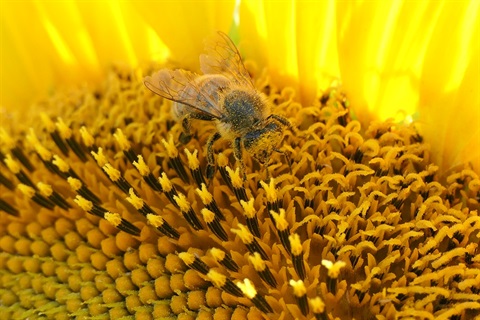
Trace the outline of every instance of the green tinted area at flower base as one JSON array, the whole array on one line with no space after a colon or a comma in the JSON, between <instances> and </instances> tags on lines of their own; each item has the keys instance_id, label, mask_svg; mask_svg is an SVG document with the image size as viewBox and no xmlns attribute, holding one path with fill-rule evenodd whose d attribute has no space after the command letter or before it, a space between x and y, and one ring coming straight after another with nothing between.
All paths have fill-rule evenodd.
<instances>
[{"instance_id":1,"label":"green tinted area at flower base","mask_svg":"<svg viewBox=\"0 0 480 320\"><path fill-rule=\"evenodd\" d=\"M1 128L0 221L0 310L2 317L14 319L279 319L396 319L404 317L423 319L471 319L480 316L480 219L479 215L480 179L468 166L442 176L415 127L377 121L366 128L350 117L348 96L339 87L326 88L312 105L299 105L292 88L276 88L267 78L252 71L255 84L275 104L273 112L286 118L298 127L298 134L286 129L283 143L268 165L272 179L267 180L266 168L244 153L247 180L243 183L230 145L220 139L215 145L217 170L211 182L206 177L206 141L214 129L213 124L197 121L192 124L193 137L185 146L178 143L181 127L171 116L172 103L144 89L143 77L158 68L148 67L141 69L114 68L96 90L81 89L55 92L51 97L37 104L38 113L12 119Z\"/></svg>"}]
</instances>

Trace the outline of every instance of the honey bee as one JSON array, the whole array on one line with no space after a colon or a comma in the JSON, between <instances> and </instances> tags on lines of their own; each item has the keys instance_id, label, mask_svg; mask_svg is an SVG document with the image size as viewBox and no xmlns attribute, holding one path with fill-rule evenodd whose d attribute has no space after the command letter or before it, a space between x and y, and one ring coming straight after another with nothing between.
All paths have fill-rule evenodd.
<instances>
[{"instance_id":1,"label":"honey bee","mask_svg":"<svg viewBox=\"0 0 480 320\"><path fill-rule=\"evenodd\" d=\"M206 44L206 53L199 56L202 75L181 69L172 70L163 69L145 78L144 83L147 88L158 95L174 102L173 111L175 117L181 122L183 130L179 138L180 142L184 144L190 140L191 120L198 120L215 121L217 131L210 136L207 142L207 163L206 176L210 180L215 173L214 144L220 138L228 140L233 144L234 156L240 167L241 176L246 179L244 162L242 156L243 148L259 162L267 166L267 176L269 176L268 165L271 154L275 151L282 153L277 147L283 139L283 132L285 127L293 129L291 123L283 117L271 113L271 103L263 93L256 89L237 48L229 37L221 31Z\"/></svg>"}]
</instances>

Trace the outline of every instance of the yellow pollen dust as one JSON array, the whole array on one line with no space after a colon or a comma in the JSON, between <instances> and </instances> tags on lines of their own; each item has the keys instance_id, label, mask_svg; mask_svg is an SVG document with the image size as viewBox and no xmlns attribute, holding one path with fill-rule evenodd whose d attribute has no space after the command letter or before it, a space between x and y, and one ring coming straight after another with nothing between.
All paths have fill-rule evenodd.
<instances>
[{"instance_id":1,"label":"yellow pollen dust","mask_svg":"<svg viewBox=\"0 0 480 320\"><path fill-rule=\"evenodd\" d=\"M175 145L174 139L172 135L169 135L169 138L167 142L165 139L160 140L165 147L169 158L174 158L178 156L178 151Z\"/></svg>"},{"instance_id":2,"label":"yellow pollen dust","mask_svg":"<svg viewBox=\"0 0 480 320\"><path fill-rule=\"evenodd\" d=\"M39 183L38 181L37 186L41 194L47 197L51 196L53 192L53 190L51 186L47 184L40 182Z\"/></svg>"},{"instance_id":3,"label":"yellow pollen dust","mask_svg":"<svg viewBox=\"0 0 480 320\"><path fill-rule=\"evenodd\" d=\"M180 193L179 192L178 196L173 196L173 198L179 207L182 212L187 212L191 209L190 204L184 194Z\"/></svg>"},{"instance_id":4,"label":"yellow pollen dust","mask_svg":"<svg viewBox=\"0 0 480 320\"><path fill-rule=\"evenodd\" d=\"M162 188L165 192L170 192L172 189L173 188L171 183L167 176L163 171L161 175L158 179L160 184L161 184Z\"/></svg>"},{"instance_id":5,"label":"yellow pollen dust","mask_svg":"<svg viewBox=\"0 0 480 320\"><path fill-rule=\"evenodd\" d=\"M205 184L203 182L201 185L201 189L197 188L196 187L196 191L199 196L200 197L203 204L206 205L210 204L212 202L213 198L212 194L209 192Z\"/></svg>"},{"instance_id":6,"label":"yellow pollen dust","mask_svg":"<svg viewBox=\"0 0 480 320\"><path fill-rule=\"evenodd\" d=\"M201 211L201 213L206 223L210 223L214 220L215 216L215 214L213 212L206 208L202 208Z\"/></svg>"},{"instance_id":7,"label":"yellow pollen dust","mask_svg":"<svg viewBox=\"0 0 480 320\"><path fill-rule=\"evenodd\" d=\"M85 211L89 211L92 210L93 206L93 203L79 195L77 195L73 201L81 208Z\"/></svg>"},{"instance_id":8,"label":"yellow pollen dust","mask_svg":"<svg viewBox=\"0 0 480 320\"><path fill-rule=\"evenodd\" d=\"M29 198L32 198L35 194L35 190L30 186L20 183L17 187L22 193L23 194Z\"/></svg>"},{"instance_id":9,"label":"yellow pollen dust","mask_svg":"<svg viewBox=\"0 0 480 320\"><path fill-rule=\"evenodd\" d=\"M209 270L209 273L208 271L207 276L214 285L220 288L225 284L226 280L226 276L214 270Z\"/></svg>"},{"instance_id":10,"label":"yellow pollen dust","mask_svg":"<svg viewBox=\"0 0 480 320\"><path fill-rule=\"evenodd\" d=\"M44 126L48 133L52 133L55 131L56 127L54 123L47 114L42 112L40 115L42 121Z\"/></svg>"},{"instance_id":11,"label":"yellow pollen dust","mask_svg":"<svg viewBox=\"0 0 480 320\"><path fill-rule=\"evenodd\" d=\"M237 287L239 287L245 296L246 296L251 299L253 299L257 294L257 292L252 282L247 278L245 278L243 283L240 281L236 283Z\"/></svg>"},{"instance_id":12,"label":"yellow pollen dust","mask_svg":"<svg viewBox=\"0 0 480 320\"><path fill-rule=\"evenodd\" d=\"M263 260L258 252L254 252L254 253L248 256L248 258L251 263L254 267L256 271L260 272L265 270L266 266L265 261L263 261Z\"/></svg>"},{"instance_id":13,"label":"yellow pollen dust","mask_svg":"<svg viewBox=\"0 0 480 320\"><path fill-rule=\"evenodd\" d=\"M18 163L14 160L10 154L7 154L5 157L4 162L12 173L16 174L20 172L20 167Z\"/></svg>"},{"instance_id":14,"label":"yellow pollen dust","mask_svg":"<svg viewBox=\"0 0 480 320\"><path fill-rule=\"evenodd\" d=\"M107 174L109 177L113 182L118 181L121 177L120 171L113 167L111 164L107 163L103 166L103 169Z\"/></svg>"},{"instance_id":15,"label":"yellow pollen dust","mask_svg":"<svg viewBox=\"0 0 480 320\"><path fill-rule=\"evenodd\" d=\"M65 172L69 171L70 167L69 166L61 157L57 155L53 155L54 160L52 160L52 163L58 167L60 171L65 173Z\"/></svg>"},{"instance_id":16,"label":"yellow pollen dust","mask_svg":"<svg viewBox=\"0 0 480 320\"><path fill-rule=\"evenodd\" d=\"M271 178L269 183L268 184L263 181L260 181L261 186L263 187L266 193L266 198L268 202L272 203L277 201L278 196L277 191L275 187L275 183L274 178Z\"/></svg>"},{"instance_id":17,"label":"yellow pollen dust","mask_svg":"<svg viewBox=\"0 0 480 320\"><path fill-rule=\"evenodd\" d=\"M87 148L89 148L93 146L95 142L94 138L93 137L88 131L88 129L84 126L82 126L79 131L80 131L81 137L84 144Z\"/></svg>"},{"instance_id":18,"label":"yellow pollen dust","mask_svg":"<svg viewBox=\"0 0 480 320\"><path fill-rule=\"evenodd\" d=\"M75 191L79 190L82 186L82 185L81 181L77 179L72 177L68 177L67 180L67 181L72 189Z\"/></svg>"},{"instance_id":19,"label":"yellow pollen dust","mask_svg":"<svg viewBox=\"0 0 480 320\"><path fill-rule=\"evenodd\" d=\"M333 279L338 278L340 272L342 268L346 266L346 263L343 261L338 261L334 263L331 262L331 261L324 259L321 262L322 265L328 269L328 276Z\"/></svg>"},{"instance_id":20,"label":"yellow pollen dust","mask_svg":"<svg viewBox=\"0 0 480 320\"><path fill-rule=\"evenodd\" d=\"M240 172L239 168L236 168L234 172L228 165L226 168L226 170L228 173L233 187L237 189L239 189L243 187L243 180L241 176L240 177Z\"/></svg>"},{"instance_id":21,"label":"yellow pollen dust","mask_svg":"<svg viewBox=\"0 0 480 320\"><path fill-rule=\"evenodd\" d=\"M199 168L200 164L199 160L198 159L198 150L195 149L192 154L188 149L184 149L185 154L187 155L188 165L191 170L196 170Z\"/></svg>"},{"instance_id":22,"label":"yellow pollen dust","mask_svg":"<svg viewBox=\"0 0 480 320\"><path fill-rule=\"evenodd\" d=\"M161 227L164 223L164 219L160 216L153 214L147 214L146 218L151 225L156 228Z\"/></svg>"},{"instance_id":23,"label":"yellow pollen dust","mask_svg":"<svg viewBox=\"0 0 480 320\"><path fill-rule=\"evenodd\" d=\"M241 224L239 224L237 225L239 229L232 228L231 231L238 235L243 243L246 244L250 244L254 240L254 236L252 234L248 229L248 228Z\"/></svg>"},{"instance_id":24,"label":"yellow pollen dust","mask_svg":"<svg viewBox=\"0 0 480 320\"><path fill-rule=\"evenodd\" d=\"M122 221L121 216L117 213L106 212L104 216L106 220L112 224L112 225L116 227L122 223Z\"/></svg>"},{"instance_id":25,"label":"yellow pollen dust","mask_svg":"<svg viewBox=\"0 0 480 320\"><path fill-rule=\"evenodd\" d=\"M244 215L248 218L254 218L256 215L256 211L254 207L254 198L251 198L246 202L242 200L241 199L240 203L244 211Z\"/></svg>"},{"instance_id":26,"label":"yellow pollen dust","mask_svg":"<svg viewBox=\"0 0 480 320\"><path fill-rule=\"evenodd\" d=\"M144 202L143 199L142 199L136 195L132 187L129 190L129 196L125 198L129 203L133 205L137 210L142 208L144 206Z\"/></svg>"},{"instance_id":27,"label":"yellow pollen dust","mask_svg":"<svg viewBox=\"0 0 480 320\"><path fill-rule=\"evenodd\" d=\"M15 142L7 132L4 128L0 128L0 141L6 149L10 150L14 148L15 146Z\"/></svg>"},{"instance_id":28,"label":"yellow pollen dust","mask_svg":"<svg viewBox=\"0 0 480 320\"><path fill-rule=\"evenodd\" d=\"M113 134L114 137L118 143L122 151L125 151L130 149L131 148L130 143L123 133L124 132L120 129L118 129L117 128L116 133Z\"/></svg>"},{"instance_id":29,"label":"yellow pollen dust","mask_svg":"<svg viewBox=\"0 0 480 320\"><path fill-rule=\"evenodd\" d=\"M67 139L69 139L72 135L72 130L64 123L63 119L59 117L58 119L57 117L57 121L55 124L59 131L62 138Z\"/></svg>"},{"instance_id":30,"label":"yellow pollen dust","mask_svg":"<svg viewBox=\"0 0 480 320\"><path fill-rule=\"evenodd\" d=\"M304 296L307 292L307 290L305 286L303 281L301 279L297 281L296 281L292 279L288 283L292 286L294 294L296 297L300 297Z\"/></svg>"},{"instance_id":31,"label":"yellow pollen dust","mask_svg":"<svg viewBox=\"0 0 480 320\"><path fill-rule=\"evenodd\" d=\"M288 237L291 247L292 254L296 256L298 256L302 254L302 246L299 235L295 233Z\"/></svg>"},{"instance_id":32,"label":"yellow pollen dust","mask_svg":"<svg viewBox=\"0 0 480 320\"><path fill-rule=\"evenodd\" d=\"M102 168L108 163L107 159L103 153L103 148L99 147L97 151L98 152L91 151L91 154L94 158L98 166Z\"/></svg>"},{"instance_id":33,"label":"yellow pollen dust","mask_svg":"<svg viewBox=\"0 0 480 320\"><path fill-rule=\"evenodd\" d=\"M286 213L284 209L281 208L279 213L274 212L276 211L271 210L270 213L274 219L276 228L281 231L285 230L290 226L285 218Z\"/></svg>"},{"instance_id":34,"label":"yellow pollen dust","mask_svg":"<svg viewBox=\"0 0 480 320\"><path fill-rule=\"evenodd\" d=\"M143 157L140 155L139 154L137 158L138 160L133 162L133 164L137 169L142 176L146 176L150 174L150 170L149 168L144 161Z\"/></svg>"},{"instance_id":35,"label":"yellow pollen dust","mask_svg":"<svg viewBox=\"0 0 480 320\"><path fill-rule=\"evenodd\" d=\"M195 260L195 256L193 254L186 252L182 252L178 254L179 258L187 265L192 265Z\"/></svg>"}]
</instances>

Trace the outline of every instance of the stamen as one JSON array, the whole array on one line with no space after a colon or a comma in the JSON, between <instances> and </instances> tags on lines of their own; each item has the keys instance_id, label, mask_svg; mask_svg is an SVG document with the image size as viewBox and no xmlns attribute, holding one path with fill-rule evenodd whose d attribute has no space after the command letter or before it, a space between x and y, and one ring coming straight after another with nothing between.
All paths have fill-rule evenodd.
<instances>
[{"instance_id":1,"label":"stamen","mask_svg":"<svg viewBox=\"0 0 480 320\"><path fill-rule=\"evenodd\" d=\"M5 129L1 128L0 129L0 144L3 145L6 150L9 150L15 158L19 160L26 169L30 172L31 172L35 169L28 157L26 157L23 151L20 147L16 146L15 142L11 137L6 131Z\"/></svg>"},{"instance_id":2,"label":"stamen","mask_svg":"<svg viewBox=\"0 0 480 320\"><path fill-rule=\"evenodd\" d=\"M161 140L166 149L169 160L168 162L170 166L174 168L178 175L185 183L189 183L189 178L186 172L178 153L178 151L175 145L172 134L171 136L170 134L168 142L164 139Z\"/></svg>"},{"instance_id":3,"label":"stamen","mask_svg":"<svg viewBox=\"0 0 480 320\"><path fill-rule=\"evenodd\" d=\"M249 255L248 259L255 269L261 278L273 288L275 288L277 285L276 279L274 277L269 268L268 268L258 252L256 252L252 254L254 255Z\"/></svg>"},{"instance_id":4,"label":"stamen","mask_svg":"<svg viewBox=\"0 0 480 320\"><path fill-rule=\"evenodd\" d=\"M82 148L73 137L72 132L72 130L64 123L62 118L58 117L60 118L57 118L57 122L55 123L59 131L61 137L66 141L68 145L83 163L87 160L86 154Z\"/></svg>"},{"instance_id":5,"label":"stamen","mask_svg":"<svg viewBox=\"0 0 480 320\"><path fill-rule=\"evenodd\" d=\"M221 174L223 180L227 185L229 188L229 189L233 191L233 187L231 181L227 172L228 160L226 156L222 153L220 153L219 155L218 153L217 160L218 168Z\"/></svg>"},{"instance_id":6,"label":"stamen","mask_svg":"<svg viewBox=\"0 0 480 320\"><path fill-rule=\"evenodd\" d=\"M243 243L245 244L248 249L252 254L256 252L260 253L261 257L265 260L268 260L268 256L261 246L259 244L252 234L244 225L240 224L237 225L239 229L236 229L232 228L231 231L238 235Z\"/></svg>"},{"instance_id":7,"label":"stamen","mask_svg":"<svg viewBox=\"0 0 480 320\"><path fill-rule=\"evenodd\" d=\"M31 186L20 183L17 187L23 194L41 206L46 208L50 210L52 210L55 206L51 201L40 194L39 195L38 191L31 187Z\"/></svg>"},{"instance_id":8,"label":"stamen","mask_svg":"<svg viewBox=\"0 0 480 320\"><path fill-rule=\"evenodd\" d=\"M246 216L246 220L247 226L252 234L257 237L260 238L261 236L255 208L254 207L254 198L249 198L251 199L247 202L240 199L240 203L244 211L244 215Z\"/></svg>"},{"instance_id":9,"label":"stamen","mask_svg":"<svg viewBox=\"0 0 480 320\"><path fill-rule=\"evenodd\" d=\"M346 266L346 263L343 261L338 261L334 263L328 260L323 259L321 262L322 265L327 268L328 272L327 273L327 287L329 291L330 292L334 294L335 294L336 290L336 280L338 277L342 268Z\"/></svg>"},{"instance_id":10,"label":"stamen","mask_svg":"<svg viewBox=\"0 0 480 320\"><path fill-rule=\"evenodd\" d=\"M7 166L10 171L17 177L20 182L31 187L35 189L36 187L30 179L26 174L20 167L18 163L12 158L10 154L7 154L4 159L4 162Z\"/></svg>"},{"instance_id":11,"label":"stamen","mask_svg":"<svg viewBox=\"0 0 480 320\"><path fill-rule=\"evenodd\" d=\"M247 278L246 279L245 277L244 282L237 282L237 286L239 287L245 296L247 296L258 309L265 313L269 313L274 311L273 310L269 304L267 302L264 297L258 294L252 282Z\"/></svg>"},{"instance_id":12,"label":"stamen","mask_svg":"<svg viewBox=\"0 0 480 320\"><path fill-rule=\"evenodd\" d=\"M203 208L201 211L204 220L207 224L208 228L221 240L225 241L229 240L226 232L220 223L220 220L215 215L213 212L206 208Z\"/></svg>"},{"instance_id":13,"label":"stamen","mask_svg":"<svg viewBox=\"0 0 480 320\"><path fill-rule=\"evenodd\" d=\"M14 184L10 179L3 175L3 174L0 170L0 184L4 185L7 188L11 190L13 190L15 186L14 185Z\"/></svg>"},{"instance_id":14,"label":"stamen","mask_svg":"<svg viewBox=\"0 0 480 320\"><path fill-rule=\"evenodd\" d=\"M286 213L284 209L280 209L280 213L279 214L273 211L270 212L270 215L273 217L277 231L278 236L283 246L290 255L292 254L291 250L290 239L289 241L290 230L289 225L285 217Z\"/></svg>"},{"instance_id":15,"label":"stamen","mask_svg":"<svg viewBox=\"0 0 480 320\"><path fill-rule=\"evenodd\" d=\"M207 273L207 276L212 283L217 287L237 297L243 297L242 290L238 287L228 278L224 275L212 269Z\"/></svg>"},{"instance_id":16,"label":"stamen","mask_svg":"<svg viewBox=\"0 0 480 320\"><path fill-rule=\"evenodd\" d=\"M297 274L302 280L305 279L306 274L303 256L303 250L299 235L295 233L288 237L290 243L291 251L291 256L293 265L295 270Z\"/></svg>"},{"instance_id":17,"label":"stamen","mask_svg":"<svg viewBox=\"0 0 480 320\"><path fill-rule=\"evenodd\" d=\"M209 271L210 268L198 257L190 253L186 252L182 252L178 254L178 255L186 265L202 274L207 275Z\"/></svg>"},{"instance_id":18,"label":"stamen","mask_svg":"<svg viewBox=\"0 0 480 320\"><path fill-rule=\"evenodd\" d=\"M40 116L44 126L46 130L50 135L53 140L64 156L68 156L68 148L67 146L61 137L54 123L47 114L41 112Z\"/></svg>"},{"instance_id":19,"label":"stamen","mask_svg":"<svg viewBox=\"0 0 480 320\"><path fill-rule=\"evenodd\" d=\"M305 316L307 315L309 311L309 307L306 294L307 294L307 290L302 280L294 281L296 280L290 279L289 284L293 287L293 291L297 301L297 305L298 305L303 315Z\"/></svg>"},{"instance_id":20,"label":"stamen","mask_svg":"<svg viewBox=\"0 0 480 320\"><path fill-rule=\"evenodd\" d=\"M2 199L0 197L0 209L8 214L18 217L18 210Z\"/></svg>"},{"instance_id":21,"label":"stamen","mask_svg":"<svg viewBox=\"0 0 480 320\"><path fill-rule=\"evenodd\" d=\"M274 212L279 212L279 211L281 204L280 200L279 200L277 191L275 187L275 179L271 178L268 184L263 181L260 181L261 186L262 186L266 193L267 205L267 212L268 212L271 219L273 220L273 219L270 213L273 209Z\"/></svg>"},{"instance_id":22,"label":"stamen","mask_svg":"<svg viewBox=\"0 0 480 320\"><path fill-rule=\"evenodd\" d=\"M80 195L96 204L100 204L101 202L99 198L93 194L81 180L71 177L67 177L67 181L72 189L73 190Z\"/></svg>"},{"instance_id":23,"label":"stamen","mask_svg":"<svg viewBox=\"0 0 480 320\"><path fill-rule=\"evenodd\" d=\"M226 219L218 207L216 202L212 195L208 190L206 186L207 185L203 183L202 185L201 183L201 189L197 188L196 190L197 194L201 197L202 202L206 207L208 209L214 213L216 217L223 221Z\"/></svg>"},{"instance_id":24,"label":"stamen","mask_svg":"<svg viewBox=\"0 0 480 320\"><path fill-rule=\"evenodd\" d=\"M41 194L46 197L52 202L57 205L61 208L65 210L67 210L71 207L69 203L59 194L55 191L54 191L50 185L41 182L37 182L37 186Z\"/></svg>"},{"instance_id":25,"label":"stamen","mask_svg":"<svg viewBox=\"0 0 480 320\"><path fill-rule=\"evenodd\" d=\"M179 193L178 196L173 196L173 198L177 204L187 222L196 230L201 230L204 228L203 227L200 221L191 207L190 204L184 194Z\"/></svg>"},{"instance_id":26,"label":"stamen","mask_svg":"<svg viewBox=\"0 0 480 320\"><path fill-rule=\"evenodd\" d=\"M162 191L162 188L158 181L153 175L150 171L149 167L147 165L144 161L143 157L140 155L138 155L138 160L132 163L137 169L141 175L144 181L154 190L160 192Z\"/></svg>"},{"instance_id":27,"label":"stamen","mask_svg":"<svg viewBox=\"0 0 480 320\"><path fill-rule=\"evenodd\" d=\"M130 189L132 189L132 187L130 183L121 175L120 171L114 168L111 164L107 163L102 167L102 169L107 175L112 182L121 190L126 194L128 194Z\"/></svg>"},{"instance_id":28,"label":"stamen","mask_svg":"<svg viewBox=\"0 0 480 320\"><path fill-rule=\"evenodd\" d=\"M130 143L123 133L123 131L122 130L117 128L116 133L113 134L114 138L115 138L124 154L131 164L135 161L136 157L134 152L130 144Z\"/></svg>"},{"instance_id":29,"label":"stamen","mask_svg":"<svg viewBox=\"0 0 480 320\"><path fill-rule=\"evenodd\" d=\"M162 233L171 238L178 240L180 236L177 231L162 218L162 217L152 213L153 214L147 214L146 217L149 223Z\"/></svg>"},{"instance_id":30,"label":"stamen","mask_svg":"<svg viewBox=\"0 0 480 320\"><path fill-rule=\"evenodd\" d=\"M88 129L84 126L82 126L79 131L83 142L84 144L88 149L90 151L99 149L95 144L95 140L92 135L88 132ZM102 165L99 166L102 167Z\"/></svg>"},{"instance_id":31,"label":"stamen","mask_svg":"<svg viewBox=\"0 0 480 320\"><path fill-rule=\"evenodd\" d=\"M312 299L309 299L309 304L311 308L316 320L326 320L328 319L325 308L325 304L323 300L319 297L316 297Z\"/></svg>"},{"instance_id":32,"label":"stamen","mask_svg":"<svg viewBox=\"0 0 480 320\"><path fill-rule=\"evenodd\" d=\"M178 204L177 203L174 199L174 197L178 196L178 194L174 186L168 178L166 174L163 171L161 175L158 179L159 182L164 193L172 204L176 207L179 208Z\"/></svg>"},{"instance_id":33,"label":"stamen","mask_svg":"<svg viewBox=\"0 0 480 320\"><path fill-rule=\"evenodd\" d=\"M243 179L240 175L240 171L238 167L234 172L230 167L227 166L226 169L227 172L233 189L233 191L239 202L242 200L247 202L247 198L246 191L243 185Z\"/></svg>"},{"instance_id":34,"label":"stamen","mask_svg":"<svg viewBox=\"0 0 480 320\"><path fill-rule=\"evenodd\" d=\"M31 128L28 133L26 137L27 141L29 142L29 144L33 146L37 154L40 158L44 164L47 169L51 172L54 173L63 178L66 178L65 174L60 171L52 162L53 156L53 154L41 144L32 128Z\"/></svg>"},{"instance_id":35,"label":"stamen","mask_svg":"<svg viewBox=\"0 0 480 320\"><path fill-rule=\"evenodd\" d=\"M184 149L185 154L186 153L188 161L188 165L190 169L190 171L195 181L199 187L203 184L207 184L201 170L200 169L200 163L198 159L198 150L195 149L193 153L191 153L188 149Z\"/></svg>"},{"instance_id":36,"label":"stamen","mask_svg":"<svg viewBox=\"0 0 480 320\"><path fill-rule=\"evenodd\" d=\"M210 251L211 254L217 262L218 263L224 266L228 269L235 272L238 272L239 268L239 267L235 262L229 253L217 248L211 248Z\"/></svg>"},{"instance_id":37,"label":"stamen","mask_svg":"<svg viewBox=\"0 0 480 320\"><path fill-rule=\"evenodd\" d=\"M117 213L113 213L109 212L104 208L88 200L80 195L76 195L74 202L81 208L85 211L89 213L97 216L106 220L118 229L130 234L136 236L140 235L140 230L136 226L124 219Z\"/></svg>"}]
</instances>

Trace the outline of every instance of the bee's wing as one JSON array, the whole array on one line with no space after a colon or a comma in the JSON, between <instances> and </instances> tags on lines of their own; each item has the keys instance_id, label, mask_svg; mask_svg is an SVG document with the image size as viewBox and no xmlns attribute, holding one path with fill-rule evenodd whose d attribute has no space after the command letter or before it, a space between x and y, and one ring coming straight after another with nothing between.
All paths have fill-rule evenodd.
<instances>
[{"instance_id":1,"label":"bee's wing","mask_svg":"<svg viewBox=\"0 0 480 320\"><path fill-rule=\"evenodd\" d=\"M253 88L254 86L251 78L243 62L240 54L237 48L230 38L224 32L219 32L216 36L210 39L206 43L206 49L207 53L200 56L200 63L201 69L204 74L223 74L227 76L235 83L241 85Z\"/></svg>"},{"instance_id":2,"label":"bee's wing","mask_svg":"<svg viewBox=\"0 0 480 320\"><path fill-rule=\"evenodd\" d=\"M216 101L203 92L196 83L196 80L200 75L184 70L179 69L175 70L163 69L150 76L145 77L144 82L145 85L148 89L162 97L185 105L193 109L192 111L205 114L213 118L220 119L222 116L221 110L217 105Z\"/></svg>"}]
</instances>

